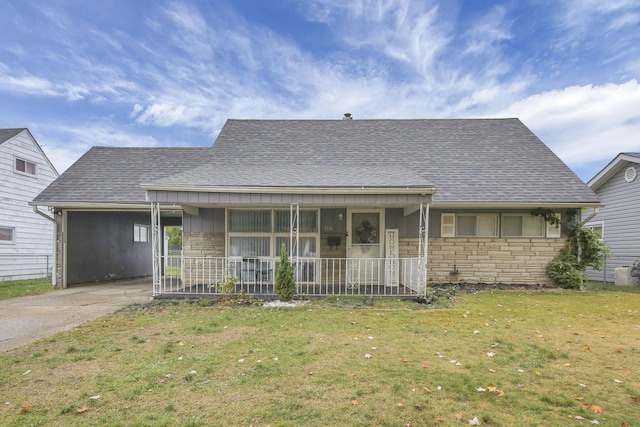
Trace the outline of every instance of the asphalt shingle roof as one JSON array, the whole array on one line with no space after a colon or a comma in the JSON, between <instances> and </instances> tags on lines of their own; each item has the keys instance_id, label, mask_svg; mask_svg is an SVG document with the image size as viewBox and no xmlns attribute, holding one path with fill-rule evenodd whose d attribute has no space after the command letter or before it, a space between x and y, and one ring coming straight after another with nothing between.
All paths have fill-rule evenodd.
<instances>
[{"instance_id":1,"label":"asphalt shingle roof","mask_svg":"<svg viewBox=\"0 0 640 427\"><path fill-rule=\"evenodd\" d=\"M266 186L319 187L366 186L375 187L436 186L435 202L462 203L598 203L598 197L547 147L519 119L437 119L433 120L228 120L213 146L214 161L195 169L146 184L166 186Z\"/></svg>"},{"instance_id":2,"label":"asphalt shingle roof","mask_svg":"<svg viewBox=\"0 0 640 427\"><path fill-rule=\"evenodd\" d=\"M436 119L432 120L228 120L211 148L93 148L36 198L33 202L101 202L122 203L145 202L142 184L163 188L234 187L313 187L330 188L353 187L419 187L436 186L435 203L580 203L589 204L598 203L599 199L581 180L518 119Z\"/></svg>"},{"instance_id":3,"label":"asphalt shingle roof","mask_svg":"<svg viewBox=\"0 0 640 427\"><path fill-rule=\"evenodd\" d=\"M137 203L145 202L145 193L140 187L141 181L158 179L211 160L211 148L157 148L101 147L93 147L34 199L34 203L47 204L51 202L62 203Z\"/></svg>"},{"instance_id":4,"label":"asphalt shingle roof","mask_svg":"<svg viewBox=\"0 0 640 427\"><path fill-rule=\"evenodd\" d=\"M15 136L27 128L10 128L8 129L0 129L0 144L1 144L5 142Z\"/></svg>"}]
</instances>

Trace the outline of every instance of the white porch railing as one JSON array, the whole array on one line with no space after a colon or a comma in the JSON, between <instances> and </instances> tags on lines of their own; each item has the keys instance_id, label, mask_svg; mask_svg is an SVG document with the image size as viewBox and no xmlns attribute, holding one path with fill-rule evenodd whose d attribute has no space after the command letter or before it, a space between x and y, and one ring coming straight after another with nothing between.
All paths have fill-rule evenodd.
<instances>
[{"instance_id":1,"label":"white porch railing","mask_svg":"<svg viewBox=\"0 0 640 427\"><path fill-rule=\"evenodd\" d=\"M371 259L315 258L302 258L293 261L298 296L324 296L347 295L382 296L423 296L426 290L425 258ZM205 257L193 257L167 256L163 259L163 272L158 295L179 294L221 294L218 284L230 275L237 279L235 293L266 296L274 294L274 288L279 258Z\"/></svg>"}]
</instances>

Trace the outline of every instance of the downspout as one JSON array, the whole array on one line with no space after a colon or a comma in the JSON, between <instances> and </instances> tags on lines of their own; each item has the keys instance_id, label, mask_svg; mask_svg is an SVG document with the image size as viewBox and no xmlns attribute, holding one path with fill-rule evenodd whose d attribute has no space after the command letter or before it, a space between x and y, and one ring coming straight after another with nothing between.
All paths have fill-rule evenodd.
<instances>
[{"instance_id":1,"label":"downspout","mask_svg":"<svg viewBox=\"0 0 640 427\"><path fill-rule=\"evenodd\" d=\"M595 207L592 213L586 219L582 221L578 224L578 228L582 227L599 213L599 208ZM580 238L576 239L577 247L577 259L579 265L581 262L581 256L582 248L581 250ZM583 280L581 280L580 285L580 291L584 292L584 284Z\"/></svg>"},{"instance_id":2,"label":"downspout","mask_svg":"<svg viewBox=\"0 0 640 427\"><path fill-rule=\"evenodd\" d=\"M52 282L52 286L55 288L57 283L56 278L57 254L57 246L56 242L57 232L57 223L56 219L49 216L43 212L38 209L37 205L33 205L33 211L37 214L50 221L54 224L53 231L53 251L52 270L52 274L51 278Z\"/></svg>"}]
</instances>

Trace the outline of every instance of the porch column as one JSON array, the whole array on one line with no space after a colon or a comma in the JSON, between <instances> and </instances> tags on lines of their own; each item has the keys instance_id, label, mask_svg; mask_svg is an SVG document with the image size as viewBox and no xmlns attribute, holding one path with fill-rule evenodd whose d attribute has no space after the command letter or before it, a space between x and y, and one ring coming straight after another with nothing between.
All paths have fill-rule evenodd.
<instances>
[{"instance_id":1,"label":"porch column","mask_svg":"<svg viewBox=\"0 0 640 427\"><path fill-rule=\"evenodd\" d=\"M292 203L290 206L290 254L291 262L294 267L295 271L295 280L297 284L299 281L299 277L297 265L297 261L299 256L299 232L298 234L299 226L299 205L296 203Z\"/></svg>"},{"instance_id":2,"label":"porch column","mask_svg":"<svg viewBox=\"0 0 640 427\"><path fill-rule=\"evenodd\" d=\"M153 296L161 295L161 281L162 265L161 261L162 245L162 236L160 230L160 207L159 203L151 203L151 217L152 251L153 273Z\"/></svg>"},{"instance_id":3,"label":"porch column","mask_svg":"<svg viewBox=\"0 0 640 427\"><path fill-rule=\"evenodd\" d=\"M428 282L428 252L429 230L429 202L425 205L421 203L420 208L419 249L418 247L419 257L422 258L421 263L424 269L422 289L426 296L426 286Z\"/></svg>"}]
</instances>

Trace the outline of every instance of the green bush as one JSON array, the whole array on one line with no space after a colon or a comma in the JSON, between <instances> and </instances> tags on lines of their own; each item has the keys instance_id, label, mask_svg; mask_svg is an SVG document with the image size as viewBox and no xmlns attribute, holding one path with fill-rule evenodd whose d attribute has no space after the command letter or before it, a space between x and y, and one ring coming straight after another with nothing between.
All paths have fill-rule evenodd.
<instances>
[{"instance_id":1,"label":"green bush","mask_svg":"<svg viewBox=\"0 0 640 427\"><path fill-rule=\"evenodd\" d=\"M295 283L293 267L289 259L285 244L283 244L281 248L281 252L279 266L277 271L274 291L280 300L284 302L288 302L292 300L296 292L296 283Z\"/></svg>"},{"instance_id":2,"label":"green bush","mask_svg":"<svg viewBox=\"0 0 640 427\"><path fill-rule=\"evenodd\" d=\"M587 279L583 271L580 267L576 257L569 253L563 251L560 255L552 260L547 266L546 271L555 284L564 288L579 288L582 283Z\"/></svg>"}]
</instances>

